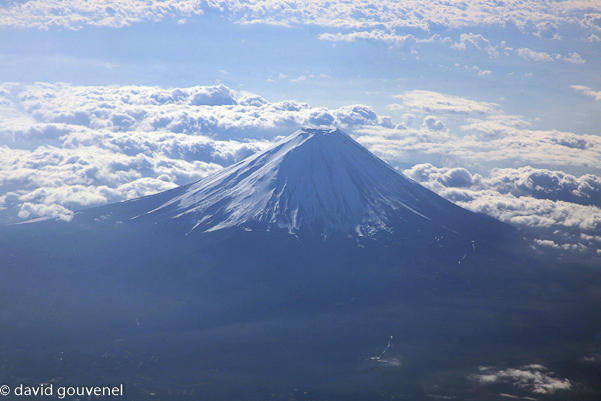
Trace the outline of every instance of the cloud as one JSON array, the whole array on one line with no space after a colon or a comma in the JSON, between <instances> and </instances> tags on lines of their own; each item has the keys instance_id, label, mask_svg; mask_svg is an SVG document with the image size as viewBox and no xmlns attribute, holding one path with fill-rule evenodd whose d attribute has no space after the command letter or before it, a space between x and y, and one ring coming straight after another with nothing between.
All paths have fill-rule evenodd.
<instances>
[{"instance_id":1,"label":"cloud","mask_svg":"<svg viewBox=\"0 0 601 401\"><path fill-rule=\"evenodd\" d=\"M179 22L191 17L204 14L204 10L197 1L189 0L171 0L151 1L133 0L123 1L93 0L84 2L76 1L44 0L32 0L24 2L14 2L0 9L0 26L19 28L35 28L42 29L57 28L80 29L86 26L97 26L115 28L120 28L144 21L159 21L165 19L170 19Z\"/></svg>"},{"instance_id":2,"label":"cloud","mask_svg":"<svg viewBox=\"0 0 601 401\"><path fill-rule=\"evenodd\" d=\"M381 30L370 31L354 32L346 34L337 33L337 34L324 33L317 36L321 40L336 42L353 42L357 40L369 40L380 41L395 46L402 46L406 44L413 44L417 43L416 38L410 34L402 36L394 33L387 33Z\"/></svg>"},{"instance_id":3,"label":"cloud","mask_svg":"<svg viewBox=\"0 0 601 401\"><path fill-rule=\"evenodd\" d=\"M589 87L582 85L572 85L571 88L575 89L575 90L583 93L586 95L594 97L596 101L601 101L601 91L595 91L593 90Z\"/></svg>"},{"instance_id":4,"label":"cloud","mask_svg":"<svg viewBox=\"0 0 601 401\"><path fill-rule=\"evenodd\" d=\"M426 116L423 121L423 126L432 131L441 131L446 130L444 123L433 116Z\"/></svg>"},{"instance_id":5,"label":"cloud","mask_svg":"<svg viewBox=\"0 0 601 401\"><path fill-rule=\"evenodd\" d=\"M415 90L393 97L401 100L404 106L414 109L419 109L425 112L430 113L443 114L441 113L460 114L478 113L481 114L492 114L498 112L500 106L495 103L479 102L464 98L442 94L435 92L419 90ZM391 105L389 107L394 109L395 107Z\"/></svg>"},{"instance_id":6,"label":"cloud","mask_svg":"<svg viewBox=\"0 0 601 401\"><path fill-rule=\"evenodd\" d=\"M408 126L412 125L412 123L416 120L416 116L415 115L410 113L405 113L407 114L403 114L402 119L403 123L407 125Z\"/></svg>"},{"instance_id":7,"label":"cloud","mask_svg":"<svg viewBox=\"0 0 601 401\"><path fill-rule=\"evenodd\" d=\"M309 2L297 0L274 0L267 2L249 2L241 0L232 0L227 2L188 0L136 0L126 1L90 0L85 2L52 0L32 0L21 2L12 2L0 9L0 25L6 27L47 29L55 27L59 28L80 29L87 26L98 26L118 28L146 21L170 20L177 24L186 23L190 18L205 14L221 14L240 24L267 24L285 26L309 25L358 31L371 31L380 30L392 33L399 28L418 28L425 32L480 26L505 26L508 22L525 31L527 27L540 37L559 38L558 30L561 24L578 24L584 28L601 31L600 17L601 5L594 2L587 3L586 13L579 2L566 2L559 5L532 0L513 2L497 2L492 10L488 1L478 0L454 4L443 0L413 0L400 3L394 0L354 2L339 0L318 0Z\"/></svg>"},{"instance_id":8,"label":"cloud","mask_svg":"<svg viewBox=\"0 0 601 401\"><path fill-rule=\"evenodd\" d=\"M169 189L192 180L201 178L211 172L218 170L221 166L214 162L200 160L234 158L237 152L242 157L246 145L237 143L212 143L205 138L184 138L175 134L159 137L149 135L125 138L123 134L79 129L62 138L63 146L59 148L42 144L33 150L13 149L6 146L0 147L0 194L4 200L4 206L13 217L16 211L21 218L44 216L68 216L76 209L143 196ZM231 149L223 149L229 145Z\"/></svg>"},{"instance_id":9,"label":"cloud","mask_svg":"<svg viewBox=\"0 0 601 401\"><path fill-rule=\"evenodd\" d=\"M249 25L263 24L294 28L301 27L320 27L317 36L320 40L336 42L374 41L400 48L407 46L414 52L414 46L423 43L451 43L453 49L483 51L493 58L507 53L512 48L496 46L476 30L484 28L514 26L524 33L530 33L545 39L561 39L560 30L569 25L600 32L601 4L587 4L586 14L578 2L565 2L560 5L532 0L509 2L496 2L492 8L487 0L454 3L442 0L415 0L400 2L394 0L350 2L343 0L326 0L306 1L294 0L246 1L242 0L218 1L180 0L139 0L123 1L101 0L77 1L47 0L9 2L0 8L0 27L22 29L66 29L77 30L95 27L118 29L142 23L166 22L176 24L196 23L198 18L219 16L236 24ZM533 61L551 61L553 56L545 52L536 52L527 48L517 49L518 56ZM459 41L454 44L450 37L442 37L437 31L461 30ZM575 64L582 64L585 60L575 52L559 58ZM596 36L591 34L588 41L593 41ZM221 69L221 74L229 74ZM489 69L480 74L485 75Z\"/></svg>"},{"instance_id":10,"label":"cloud","mask_svg":"<svg viewBox=\"0 0 601 401\"><path fill-rule=\"evenodd\" d=\"M601 12L597 9L595 10L591 9L586 13L584 14L583 18L579 19L580 25L585 28L591 29L598 32L601 32Z\"/></svg>"},{"instance_id":11,"label":"cloud","mask_svg":"<svg viewBox=\"0 0 601 401\"><path fill-rule=\"evenodd\" d=\"M379 126L354 127L352 132L356 135L358 141L393 163L406 163L415 164L427 161L440 165L457 164L482 170L487 170L497 167L516 167L529 166L550 168L567 171L583 171L599 173L598 161L601 157L601 138L594 135L581 135L553 130L530 130L527 123L516 116L494 115L483 119L468 118L469 124L461 127L464 132L454 130L436 131L429 130L427 125L417 128L400 127L390 128Z\"/></svg>"},{"instance_id":12,"label":"cloud","mask_svg":"<svg viewBox=\"0 0 601 401\"><path fill-rule=\"evenodd\" d=\"M421 43L450 43L451 39L448 37L442 38L439 34L435 34L426 39L418 38L410 34L404 35L399 35L393 32L387 32L383 30L374 30L370 31L356 31L349 33L338 33L334 34L328 33L319 34L317 39L335 42L354 42L358 40L362 40L377 41L385 43L391 46L400 47L407 45L412 46Z\"/></svg>"},{"instance_id":13,"label":"cloud","mask_svg":"<svg viewBox=\"0 0 601 401\"><path fill-rule=\"evenodd\" d=\"M567 56L563 56L560 54L554 54L552 57L550 54L543 52L535 52L528 48L522 48L515 51L521 57L527 60L534 61L543 61L547 62L556 60L560 60L568 62L574 64L583 64L587 61L582 58L577 52L571 53Z\"/></svg>"},{"instance_id":14,"label":"cloud","mask_svg":"<svg viewBox=\"0 0 601 401\"><path fill-rule=\"evenodd\" d=\"M458 50L467 50L472 48L478 50L484 51L492 57L498 57L499 55L496 49L496 46L493 46L489 40L485 38L480 34L475 34L471 33L462 33L460 36L460 41L452 45L451 48Z\"/></svg>"},{"instance_id":15,"label":"cloud","mask_svg":"<svg viewBox=\"0 0 601 401\"><path fill-rule=\"evenodd\" d=\"M269 145L271 140L280 135L287 135L302 126L312 124L332 124L347 129L358 126L371 125L394 128L390 118L377 115L373 108L365 105L352 105L333 110L312 107L308 104L291 101L272 103L257 95L247 94L240 96L224 85L167 89L143 86L80 86L38 83L30 86L0 85L0 161L0 217L11 219L47 216L68 219L76 209L148 195L199 179L223 167L236 162Z\"/></svg>"},{"instance_id":16,"label":"cloud","mask_svg":"<svg viewBox=\"0 0 601 401\"><path fill-rule=\"evenodd\" d=\"M561 40L562 39L558 32L559 28L557 24L550 21L544 21L535 25L536 33L535 31L534 35L540 38L549 39Z\"/></svg>"},{"instance_id":17,"label":"cloud","mask_svg":"<svg viewBox=\"0 0 601 401\"><path fill-rule=\"evenodd\" d=\"M224 85L170 89L142 86L81 86L39 83L27 86L13 84L0 86L0 208L0 217L6 221L45 216L68 219L78 209L148 195L199 179L268 146L276 138L309 124L336 125L347 131L366 147L389 162L417 164L407 174L448 199L468 209L485 213L528 230L533 246L563 253L589 254L601 244L600 221L601 180L595 174L577 175L564 172L566 168L594 170L601 158L601 139L595 136L578 135L567 132L533 130L522 117L502 114L499 105L426 91L411 91L399 96L399 108L423 112L418 126L415 113L403 113L400 124L380 115L370 106L359 104L329 109L293 101L272 103L255 94L240 95ZM466 123L456 132L446 127L438 114L453 114L465 118Z\"/></svg>"},{"instance_id":18,"label":"cloud","mask_svg":"<svg viewBox=\"0 0 601 401\"><path fill-rule=\"evenodd\" d=\"M451 164L476 167L479 171L489 170L495 167L518 167L525 166L544 167L571 172L581 171L599 173L598 162L601 158L601 138L595 135L584 135L554 130L536 130L530 128L530 123L520 116L505 114L495 103L485 103L429 92L414 91L397 96L404 100L402 104L389 105L389 109L403 111L422 112L426 115L455 114L454 119L461 124L458 129L453 128L442 131L432 131L435 122L431 117L423 127L410 128L405 124L390 129L383 126L371 126L357 127L352 130L359 141L369 148L375 149L378 154L393 162L414 164L426 161L439 165ZM463 119L459 119L465 113L474 113L468 115ZM478 113L485 116L476 118Z\"/></svg>"},{"instance_id":19,"label":"cloud","mask_svg":"<svg viewBox=\"0 0 601 401\"><path fill-rule=\"evenodd\" d=\"M574 387L570 379L559 378L554 372L550 372L545 366L533 364L516 368L512 368L503 370L492 367L479 367L479 374L472 374L469 378L483 385L488 385L498 383L507 383L524 390L543 395L552 394L560 390L570 390Z\"/></svg>"},{"instance_id":20,"label":"cloud","mask_svg":"<svg viewBox=\"0 0 601 401\"><path fill-rule=\"evenodd\" d=\"M528 48L521 48L517 50L516 49L517 55L527 60L534 61L553 61L553 57L547 53L543 52L536 52Z\"/></svg>"},{"instance_id":21,"label":"cloud","mask_svg":"<svg viewBox=\"0 0 601 401\"><path fill-rule=\"evenodd\" d=\"M469 210L490 215L500 220L521 228L531 240L533 247L540 250L546 250L553 247L560 255L569 256L575 254L598 258L596 250L601 246L601 177L589 174L578 177L562 172L530 167L493 169L487 176L471 173L465 168L436 167L429 163L416 165L409 169L403 171L404 174L446 198Z\"/></svg>"},{"instance_id":22,"label":"cloud","mask_svg":"<svg viewBox=\"0 0 601 401\"><path fill-rule=\"evenodd\" d=\"M569 63L576 64L583 64L586 62L578 53L574 52L575 53L570 53L568 57L564 56L562 58L563 61L571 62Z\"/></svg>"}]
</instances>

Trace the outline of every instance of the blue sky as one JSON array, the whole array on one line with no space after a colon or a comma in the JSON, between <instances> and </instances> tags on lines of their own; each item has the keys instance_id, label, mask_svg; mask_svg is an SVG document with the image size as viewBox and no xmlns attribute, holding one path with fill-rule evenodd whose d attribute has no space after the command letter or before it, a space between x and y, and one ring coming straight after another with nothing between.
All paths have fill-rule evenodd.
<instances>
[{"instance_id":1,"label":"blue sky","mask_svg":"<svg viewBox=\"0 0 601 401\"><path fill-rule=\"evenodd\" d=\"M467 208L487 213L525 229L537 229L532 241L539 249L598 257L601 244L601 31L601 3L594 1L375 1L110 1L106 0L78 1L0 1L0 216L5 222L48 216L67 218L77 209L154 193L198 178L240 159L307 124L336 124L378 155L433 190Z\"/></svg>"}]
</instances>

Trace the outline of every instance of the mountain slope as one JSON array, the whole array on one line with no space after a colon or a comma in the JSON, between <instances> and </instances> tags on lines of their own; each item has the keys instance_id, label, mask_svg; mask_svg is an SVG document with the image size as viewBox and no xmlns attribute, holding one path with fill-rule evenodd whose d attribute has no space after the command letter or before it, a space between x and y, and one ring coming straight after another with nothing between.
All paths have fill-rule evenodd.
<instances>
[{"instance_id":1,"label":"mountain slope","mask_svg":"<svg viewBox=\"0 0 601 401\"><path fill-rule=\"evenodd\" d=\"M506 229L505 225L484 216L467 211L447 201L403 175L365 149L342 131L335 129L314 129L306 128L298 131L270 148L197 182L160 194L112 206L128 210L130 219L157 222L174 221L187 227L189 231L209 232L229 228L266 231L278 229L293 233L307 232L326 235L337 234L372 237L380 234L405 236L427 231L429 235L444 234L473 236Z\"/></svg>"}]
</instances>

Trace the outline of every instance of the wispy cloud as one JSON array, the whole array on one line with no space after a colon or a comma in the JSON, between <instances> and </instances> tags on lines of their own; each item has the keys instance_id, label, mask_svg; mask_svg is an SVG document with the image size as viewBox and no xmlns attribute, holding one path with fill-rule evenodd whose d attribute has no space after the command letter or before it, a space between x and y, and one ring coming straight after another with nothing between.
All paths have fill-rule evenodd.
<instances>
[{"instance_id":1,"label":"wispy cloud","mask_svg":"<svg viewBox=\"0 0 601 401\"><path fill-rule=\"evenodd\" d=\"M592 89L589 87L582 85L574 85L570 86L577 91L581 92L586 95L589 96L594 97L596 101L601 101L601 91L596 91Z\"/></svg>"},{"instance_id":2,"label":"wispy cloud","mask_svg":"<svg viewBox=\"0 0 601 401\"><path fill-rule=\"evenodd\" d=\"M415 90L399 95L393 97L401 100L404 106L413 109L419 109L429 113L438 113L467 114L472 113L489 114L498 112L500 106L496 103L480 102L455 96L447 95L436 92L419 90ZM396 106L388 106L394 109Z\"/></svg>"}]
</instances>

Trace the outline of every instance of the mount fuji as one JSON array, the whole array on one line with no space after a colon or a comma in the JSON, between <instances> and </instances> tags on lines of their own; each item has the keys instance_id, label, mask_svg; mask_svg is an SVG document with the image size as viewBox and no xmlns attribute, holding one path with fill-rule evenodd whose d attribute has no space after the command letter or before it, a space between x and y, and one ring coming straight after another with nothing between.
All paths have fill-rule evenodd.
<instances>
[{"instance_id":1,"label":"mount fuji","mask_svg":"<svg viewBox=\"0 0 601 401\"><path fill-rule=\"evenodd\" d=\"M0 228L0 385L39 388L41 382L59 386L123 385L127 399L185 401L193 399L262 401L289 400L310 401L461 399L499 400L511 398L557 400L598 400L601 393L597 362L601 324L598 271L583 267L554 265L531 253L514 228L489 217L462 209L402 175L337 128L305 128L278 142L274 146L196 182L147 197L80 211L68 222L60 220L34 221ZM551 390L544 394L521 379L527 374ZM522 375L513 380L507 371ZM569 387L575 397L564 397Z\"/></svg>"},{"instance_id":2,"label":"mount fuji","mask_svg":"<svg viewBox=\"0 0 601 401\"><path fill-rule=\"evenodd\" d=\"M389 237L431 239L444 236L485 239L497 239L511 231L510 227L484 215L469 212L444 199L405 176L371 153L339 129L304 128L287 137L268 149L196 182L159 194L93 210L93 216L102 211L104 218L113 215L125 221L144 221L159 224L173 223L185 228L189 234L194 231L205 233L228 229L251 231L280 231L292 234L337 235L372 238ZM85 212L78 219L87 218Z\"/></svg>"}]
</instances>

